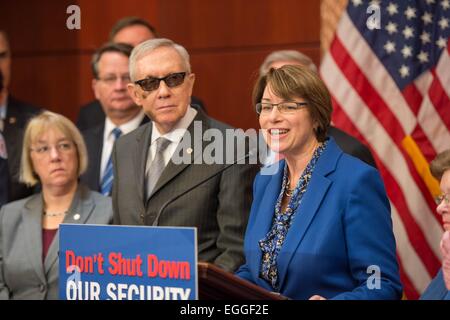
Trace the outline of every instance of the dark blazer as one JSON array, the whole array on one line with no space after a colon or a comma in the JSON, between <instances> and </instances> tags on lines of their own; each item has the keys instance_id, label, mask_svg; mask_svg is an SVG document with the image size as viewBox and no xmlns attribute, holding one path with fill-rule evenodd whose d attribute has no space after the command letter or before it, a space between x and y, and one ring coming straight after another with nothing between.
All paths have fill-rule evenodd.
<instances>
[{"instance_id":1,"label":"dark blazer","mask_svg":"<svg viewBox=\"0 0 450 320\"><path fill-rule=\"evenodd\" d=\"M187 142L193 152L184 154L190 160L190 164L175 164L170 160L155 187L152 196L145 200L145 167L152 134L152 126L151 122L118 139L113 153L114 177L113 193L114 223L126 225L189 226L198 228L198 260L211 262L229 271L234 271L243 261L243 238L252 199L251 185L258 168L258 165L237 164L237 157L232 158L229 164L194 164L194 160L200 162L201 158L197 157L208 143L194 136L194 121L200 121L202 133L213 127L223 133L228 126L206 116L202 111L198 110L196 117L178 147ZM187 138L190 133L192 141Z\"/></svg>"},{"instance_id":2,"label":"dark blazer","mask_svg":"<svg viewBox=\"0 0 450 320\"><path fill-rule=\"evenodd\" d=\"M105 118L106 116L100 103L98 100L94 100L89 103L81 107L79 113L78 118L76 124L80 131L83 131L87 129L95 127L100 124L104 123ZM192 105L195 105L205 110L205 106L201 100L195 97L192 97L191 102Z\"/></svg>"},{"instance_id":3,"label":"dark blazer","mask_svg":"<svg viewBox=\"0 0 450 320\"><path fill-rule=\"evenodd\" d=\"M389 204L381 178L377 170L342 152L331 137L329 143L317 163L306 191L300 204L296 211L285 241L278 256L279 287L275 290L259 276L261 264L261 251L258 244L259 240L263 239L271 227L274 215L274 208L281 189L285 160L281 160L279 170L273 175L257 175L254 184L254 197L244 243L246 263L238 269L237 275L271 291L276 291L292 299L307 299L316 294L331 299L400 299L402 292L396 255L396 247L392 227ZM381 271L379 289L370 290L367 285L375 283L368 278L373 274L367 268L372 265L378 266Z\"/></svg>"},{"instance_id":4,"label":"dark blazer","mask_svg":"<svg viewBox=\"0 0 450 320\"><path fill-rule=\"evenodd\" d=\"M358 139L335 127L329 126L328 134L334 138L337 144L344 152L353 156L376 168L376 164L374 159L368 147L361 143Z\"/></svg>"},{"instance_id":5,"label":"dark blazer","mask_svg":"<svg viewBox=\"0 0 450 320\"><path fill-rule=\"evenodd\" d=\"M19 182L19 177L23 137L26 126L29 119L40 112L41 109L20 101L11 96L8 97L6 118L4 121L4 126L3 135L5 139L8 156L8 163L10 179L9 197L9 201L12 201L24 198L32 194L32 189Z\"/></svg>"},{"instance_id":6,"label":"dark blazer","mask_svg":"<svg viewBox=\"0 0 450 320\"><path fill-rule=\"evenodd\" d=\"M101 161L103 146L103 137L104 133L105 121L102 123L84 131L82 133L86 144L88 157L88 166L86 171L81 177L81 181L91 189L91 190L100 191L101 188L100 183L100 179ZM140 125L142 125L149 122L149 118L145 115Z\"/></svg>"},{"instance_id":7,"label":"dark blazer","mask_svg":"<svg viewBox=\"0 0 450 320\"><path fill-rule=\"evenodd\" d=\"M59 233L57 232L43 264L42 257L42 222L43 203L42 194L36 194L24 199L5 205L0 212L0 299L22 299L31 300L58 299L58 269ZM112 211L111 200L80 185L75 196L68 214L62 223L91 224L109 224L112 219ZM80 214L79 220L74 219L75 214Z\"/></svg>"},{"instance_id":8,"label":"dark blazer","mask_svg":"<svg viewBox=\"0 0 450 320\"><path fill-rule=\"evenodd\" d=\"M442 269L441 268L436 276L429 285L423 294L421 295L420 300L450 300L450 292L446 287L444 282Z\"/></svg>"},{"instance_id":9,"label":"dark blazer","mask_svg":"<svg viewBox=\"0 0 450 320\"><path fill-rule=\"evenodd\" d=\"M8 164L6 159L0 158L0 209L3 205L3 204L7 203L8 197L9 176L8 169Z\"/></svg>"}]
</instances>

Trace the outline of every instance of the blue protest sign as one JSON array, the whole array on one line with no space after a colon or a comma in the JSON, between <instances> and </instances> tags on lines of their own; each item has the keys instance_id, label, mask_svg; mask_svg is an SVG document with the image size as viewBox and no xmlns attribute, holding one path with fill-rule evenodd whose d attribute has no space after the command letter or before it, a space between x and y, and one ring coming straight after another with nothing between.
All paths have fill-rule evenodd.
<instances>
[{"instance_id":1,"label":"blue protest sign","mask_svg":"<svg viewBox=\"0 0 450 320\"><path fill-rule=\"evenodd\" d=\"M196 228L117 226L62 224L59 229L59 241L60 245L59 260L59 295L61 299L74 300L189 300L198 299L197 279L197 242Z\"/></svg>"}]
</instances>

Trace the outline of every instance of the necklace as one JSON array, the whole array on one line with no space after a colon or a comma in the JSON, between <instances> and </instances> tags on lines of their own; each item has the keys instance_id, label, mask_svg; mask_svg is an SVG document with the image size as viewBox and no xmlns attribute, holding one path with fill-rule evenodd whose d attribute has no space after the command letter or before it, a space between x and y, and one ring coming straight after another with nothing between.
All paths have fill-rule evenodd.
<instances>
[{"instance_id":1,"label":"necklace","mask_svg":"<svg viewBox=\"0 0 450 320\"><path fill-rule=\"evenodd\" d=\"M66 215L68 211L56 213L51 213L44 211L44 216L51 217L55 217L63 215Z\"/></svg>"},{"instance_id":2,"label":"necklace","mask_svg":"<svg viewBox=\"0 0 450 320\"><path fill-rule=\"evenodd\" d=\"M296 188L292 189L289 189L290 184L290 180L288 175L285 188L284 192L287 197L291 197L295 189Z\"/></svg>"}]
</instances>

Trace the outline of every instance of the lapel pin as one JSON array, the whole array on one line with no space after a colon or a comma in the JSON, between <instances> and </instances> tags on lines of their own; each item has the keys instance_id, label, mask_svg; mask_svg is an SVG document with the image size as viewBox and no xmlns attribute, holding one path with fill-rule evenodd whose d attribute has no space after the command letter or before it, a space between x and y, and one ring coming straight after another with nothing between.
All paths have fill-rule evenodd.
<instances>
[{"instance_id":1,"label":"lapel pin","mask_svg":"<svg viewBox=\"0 0 450 320\"><path fill-rule=\"evenodd\" d=\"M80 218L80 214L76 213L78 214L75 214L73 218L75 219L73 220L79 220Z\"/></svg>"},{"instance_id":2,"label":"lapel pin","mask_svg":"<svg viewBox=\"0 0 450 320\"><path fill-rule=\"evenodd\" d=\"M189 147L186 151L188 153L186 154L191 154L193 151L193 149Z\"/></svg>"},{"instance_id":3,"label":"lapel pin","mask_svg":"<svg viewBox=\"0 0 450 320\"><path fill-rule=\"evenodd\" d=\"M16 119L15 117L10 117L9 120L9 124L15 124L17 120Z\"/></svg>"}]
</instances>

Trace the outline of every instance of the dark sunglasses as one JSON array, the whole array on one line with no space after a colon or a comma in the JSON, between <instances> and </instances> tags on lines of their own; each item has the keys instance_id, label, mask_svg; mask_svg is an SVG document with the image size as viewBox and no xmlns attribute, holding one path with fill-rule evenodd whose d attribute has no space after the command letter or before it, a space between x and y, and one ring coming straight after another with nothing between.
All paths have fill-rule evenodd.
<instances>
[{"instance_id":1,"label":"dark sunglasses","mask_svg":"<svg viewBox=\"0 0 450 320\"><path fill-rule=\"evenodd\" d=\"M160 82L160 81L164 81L166 85L170 88L172 88L181 85L184 81L186 74L186 72L181 72L177 73L173 73L166 76L162 78L150 77L133 82L138 85L145 91L153 91L159 88Z\"/></svg>"}]
</instances>

